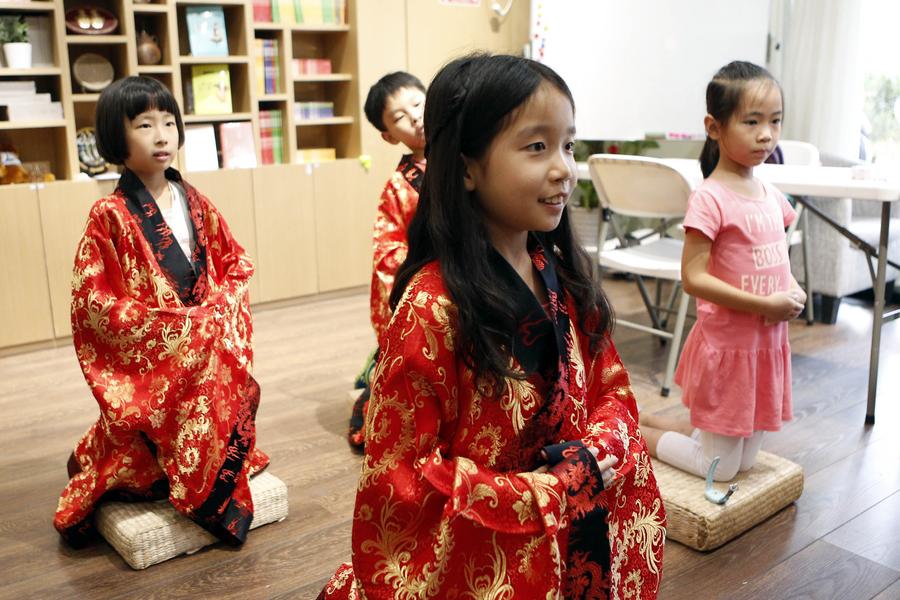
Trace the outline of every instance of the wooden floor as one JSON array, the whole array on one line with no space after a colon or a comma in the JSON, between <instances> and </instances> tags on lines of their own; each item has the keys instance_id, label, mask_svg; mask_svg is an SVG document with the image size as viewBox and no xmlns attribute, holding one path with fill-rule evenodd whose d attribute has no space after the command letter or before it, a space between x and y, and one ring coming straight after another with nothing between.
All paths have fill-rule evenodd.
<instances>
[{"instance_id":1,"label":"wooden floor","mask_svg":"<svg viewBox=\"0 0 900 600\"><path fill-rule=\"evenodd\" d=\"M59 492L66 482L65 463L72 446L97 415L70 346L1 358L0 371L0 598L312 598L340 562L349 558L350 524L359 462L344 441L350 383L373 344L365 291L284 308L256 310L256 375L264 391L258 417L258 445L272 456L271 471L289 486L290 515L286 521L254 530L241 550L216 546L139 571L132 571L106 543L75 552L61 543L51 524ZM835 326L791 324L796 419L782 431L767 437L763 447L803 465L806 489L797 503L718 550L704 555L673 542L667 543L661 599L900 599L900 321L886 325L883 331L879 404L875 426L863 426L871 309L845 302ZM650 336L621 328L615 336L643 410L681 413L679 391L666 399L657 394L666 351ZM627 281L612 281L606 286L620 315L641 312L638 296Z\"/></svg>"}]
</instances>

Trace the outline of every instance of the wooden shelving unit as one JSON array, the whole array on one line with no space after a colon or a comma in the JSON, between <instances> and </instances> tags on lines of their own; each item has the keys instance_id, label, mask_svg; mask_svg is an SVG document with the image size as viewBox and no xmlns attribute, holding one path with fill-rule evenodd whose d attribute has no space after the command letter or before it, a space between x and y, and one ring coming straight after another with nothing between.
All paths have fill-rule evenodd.
<instances>
[{"instance_id":1,"label":"wooden shelving unit","mask_svg":"<svg viewBox=\"0 0 900 600\"><path fill-rule=\"evenodd\" d=\"M80 174L75 138L77 130L94 125L98 92L79 85L73 76L71 64L85 53L100 54L112 64L115 79L131 75L154 77L171 89L183 110L185 123L217 125L229 121L250 121L256 146L257 162L261 164L259 114L261 110L281 110L285 164L295 162L301 148L334 147L337 158L355 157L360 153L360 116L356 33L353 24L355 1L350 0L347 12L351 22L345 25L308 25L292 23L253 22L253 0L153 0L144 3L131 0L92 0L91 4L114 14L119 22L113 31L98 35L74 33L66 28L65 15L68 10L84 6L83 0L32 1L24 2L0 2L0 13L46 18L51 46L47 64L37 64L29 69L10 69L0 65L0 81L34 79L39 93L50 93L52 100L62 103L64 119L40 121L0 121L0 142L16 147L22 160L45 162L58 180L74 179ZM194 65L224 64L228 66L233 113L209 115L193 114L185 105L185 84L190 82ZM225 17L228 57L191 56L186 14L188 6L221 6ZM264 94L257 89L254 38L278 39L281 88L274 93ZM294 103L306 101L334 102L334 118L305 120L294 119ZM292 76L293 58L325 58L331 60L333 74ZM156 37L162 56L158 64L138 64L138 37L143 30ZM178 159L184 165L183 151Z\"/></svg>"},{"instance_id":2,"label":"wooden shelving unit","mask_svg":"<svg viewBox=\"0 0 900 600\"><path fill-rule=\"evenodd\" d=\"M351 23L338 25L332 24L307 25L298 23L253 21L255 38L278 40L280 77L284 87L278 94L259 95L258 102L262 107L282 110L285 151L285 162L297 162L301 150L312 148L334 148L337 159L357 156L360 152L360 133L359 122L357 40L351 24L356 15L352 1L348 9L348 16ZM332 102L334 106L334 118L300 119L294 114L294 103L311 101ZM329 59L333 73L294 75L293 59Z\"/></svg>"}]
</instances>

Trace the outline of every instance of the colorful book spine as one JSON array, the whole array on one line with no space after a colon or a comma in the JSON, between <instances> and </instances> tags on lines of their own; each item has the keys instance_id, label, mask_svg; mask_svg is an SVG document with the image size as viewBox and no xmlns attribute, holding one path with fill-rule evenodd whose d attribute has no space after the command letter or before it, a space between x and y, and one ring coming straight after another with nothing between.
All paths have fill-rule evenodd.
<instances>
[{"instance_id":1,"label":"colorful book spine","mask_svg":"<svg viewBox=\"0 0 900 600\"><path fill-rule=\"evenodd\" d=\"M275 110L260 111L259 117L260 129L260 141L261 159L263 164L280 164L284 162L283 149L283 145L282 120L281 111Z\"/></svg>"},{"instance_id":2,"label":"colorful book spine","mask_svg":"<svg viewBox=\"0 0 900 600\"><path fill-rule=\"evenodd\" d=\"M273 22L272 8L270 0L253 0L253 8L254 20L257 22Z\"/></svg>"}]
</instances>

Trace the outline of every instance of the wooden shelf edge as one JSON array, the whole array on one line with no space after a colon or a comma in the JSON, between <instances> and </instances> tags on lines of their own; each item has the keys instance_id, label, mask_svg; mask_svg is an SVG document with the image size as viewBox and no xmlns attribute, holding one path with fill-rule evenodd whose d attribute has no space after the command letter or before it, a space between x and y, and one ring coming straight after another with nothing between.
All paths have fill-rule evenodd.
<instances>
[{"instance_id":1,"label":"wooden shelf edge","mask_svg":"<svg viewBox=\"0 0 900 600\"><path fill-rule=\"evenodd\" d=\"M311 75L302 75L298 77L292 77L292 81L296 83L309 83L332 82L347 82L352 81L352 75L344 73L335 73L333 74Z\"/></svg>"},{"instance_id":2,"label":"wooden shelf edge","mask_svg":"<svg viewBox=\"0 0 900 600\"><path fill-rule=\"evenodd\" d=\"M177 57L181 65L218 64L249 64L249 57L245 55L234 55L210 57L198 57L187 55Z\"/></svg>"},{"instance_id":3,"label":"wooden shelf edge","mask_svg":"<svg viewBox=\"0 0 900 600\"><path fill-rule=\"evenodd\" d=\"M59 67L51 66L37 66L26 69L20 69L0 68L0 77L5 76L31 76L54 75L60 75L62 71Z\"/></svg>"},{"instance_id":4,"label":"wooden shelf edge","mask_svg":"<svg viewBox=\"0 0 900 600\"><path fill-rule=\"evenodd\" d=\"M253 115L249 112L244 112L240 113L233 113L209 115L205 115L187 114L183 116L184 123L188 124L205 123L235 121L245 121L252 120Z\"/></svg>"},{"instance_id":5,"label":"wooden shelf edge","mask_svg":"<svg viewBox=\"0 0 900 600\"><path fill-rule=\"evenodd\" d=\"M157 4L132 4L133 12L138 13L166 13L169 9L169 5Z\"/></svg>"},{"instance_id":6,"label":"wooden shelf edge","mask_svg":"<svg viewBox=\"0 0 900 600\"><path fill-rule=\"evenodd\" d=\"M294 121L297 127L303 127L327 125L349 125L354 123L354 117L332 117L334 118L318 119L302 119Z\"/></svg>"},{"instance_id":7,"label":"wooden shelf edge","mask_svg":"<svg viewBox=\"0 0 900 600\"><path fill-rule=\"evenodd\" d=\"M0 122L0 130L35 129L58 128L66 127L66 121L63 119L55 119L53 120L14 121L4 121Z\"/></svg>"},{"instance_id":8,"label":"wooden shelf edge","mask_svg":"<svg viewBox=\"0 0 900 600\"><path fill-rule=\"evenodd\" d=\"M0 10L22 11L35 12L52 12L55 8L55 2L39 2L31 1L29 2L0 2Z\"/></svg>"},{"instance_id":9,"label":"wooden shelf edge","mask_svg":"<svg viewBox=\"0 0 900 600\"><path fill-rule=\"evenodd\" d=\"M258 96L257 101L260 102L286 102L289 98L287 94L266 94Z\"/></svg>"},{"instance_id":10,"label":"wooden shelf edge","mask_svg":"<svg viewBox=\"0 0 900 600\"><path fill-rule=\"evenodd\" d=\"M127 36L123 35L107 35L70 34L66 35L66 44L73 45L96 45L107 44L114 45L127 43Z\"/></svg>"}]
</instances>

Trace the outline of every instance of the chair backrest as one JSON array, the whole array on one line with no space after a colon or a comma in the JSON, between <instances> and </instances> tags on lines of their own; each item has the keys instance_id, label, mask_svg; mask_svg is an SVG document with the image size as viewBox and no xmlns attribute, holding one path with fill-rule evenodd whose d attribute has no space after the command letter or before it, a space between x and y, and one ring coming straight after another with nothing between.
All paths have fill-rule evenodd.
<instances>
[{"instance_id":1,"label":"chair backrest","mask_svg":"<svg viewBox=\"0 0 900 600\"><path fill-rule=\"evenodd\" d=\"M679 171L657 159L646 157L603 154L596 154L589 157L588 162L591 179L597 191L602 206L622 215L640 217L676 218L685 216L688 198L691 192L691 186Z\"/></svg>"},{"instance_id":2,"label":"chair backrest","mask_svg":"<svg viewBox=\"0 0 900 600\"><path fill-rule=\"evenodd\" d=\"M778 144L782 151L785 165L821 166L819 150L812 144L805 142L793 140L781 140Z\"/></svg>"}]
</instances>

